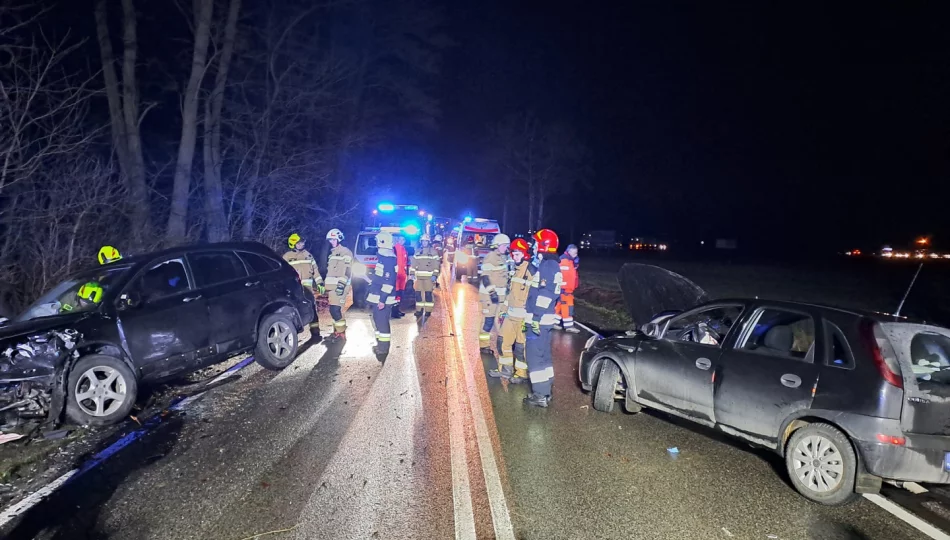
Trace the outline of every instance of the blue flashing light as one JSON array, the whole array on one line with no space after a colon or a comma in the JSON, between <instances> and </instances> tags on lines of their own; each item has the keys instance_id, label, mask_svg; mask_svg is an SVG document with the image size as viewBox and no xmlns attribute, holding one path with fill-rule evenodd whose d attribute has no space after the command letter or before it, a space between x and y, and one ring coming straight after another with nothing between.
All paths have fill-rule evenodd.
<instances>
[{"instance_id":1,"label":"blue flashing light","mask_svg":"<svg viewBox=\"0 0 950 540\"><path fill-rule=\"evenodd\" d=\"M466 223L468 223L472 221L472 217L470 216L466 216L463 221Z\"/></svg>"},{"instance_id":2,"label":"blue flashing light","mask_svg":"<svg viewBox=\"0 0 950 540\"><path fill-rule=\"evenodd\" d=\"M406 210L418 210L418 206L416 205L405 205L401 207L405 209Z\"/></svg>"},{"instance_id":3,"label":"blue flashing light","mask_svg":"<svg viewBox=\"0 0 950 540\"><path fill-rule=\"evenodd\" d=\"M391 212L395 210L395 205L394 205L390 203L380 203L377 208L381 212Z\"/></svg>"},{"instance_id":4,"label":"blue flashing light","mask_svg":"<svg viewBox=\"0 0 950 540\"><path fill-rule=\"evenodd\" d=\"M427 220L431 222L433 220L433 216L432 214L428 214L427 216Z\"/></svg>"},{"instance_id":5,"label":"blue flashing light","mask_svg":"<svg viewBox=\"0 0 950 540\"><path fill-rule=\"evenodd\" d=\"M402 228L405 233L410 236L415 236L419 234L420 230L416 224L411 223L406 225Z\"/></svg>"}]
</instances>

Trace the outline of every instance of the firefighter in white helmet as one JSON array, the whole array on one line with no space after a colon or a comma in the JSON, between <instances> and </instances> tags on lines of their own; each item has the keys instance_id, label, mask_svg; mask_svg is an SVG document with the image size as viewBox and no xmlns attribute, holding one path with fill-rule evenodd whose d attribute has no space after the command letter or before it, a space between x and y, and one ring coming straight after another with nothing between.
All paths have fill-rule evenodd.
<instances>
[{"instance_id":1,"label":"firefighter in white helmet","mask_svg":"<svg viewBox=\"0 0 950 540\"><path fill-rule=\"evenodd\" d=\"M434 306L433 288L438 279L440 268L440 257L437 251L430 243L430 238L428 234L423 234L420 238L420 247L411 258L410 275L414 282L417 310L415 314L418 319L425 314L431 314Z\"/></svg>"},{"instance_id":2,"label":"firefighter in white helmet","mask_svg":"<svg viewBox=\"0 0 950 540\"><path fill-rule=\"evenodd\" d=\"M396 294L397 262L394 250L394 242L392 234L385 231L377 233L376 240L378 261L372 274L369 275L371 282L366 300L372 311L372 318L375 328L375 334L377 343L373 350L380 362L384 362L390 350L391 338L390 320L393 307L396 303Z\"/></svg>"},{"instance_id":3,"label":"firefighter in white helmet","mask_svg":"<svg viewBox=\"0 0 950 540\"><path fill-rule=\"evenodd\" d=\"M482 329L479 335L479 347L484 352L490 352L490 336L496 317L504 310L509 274L508 250L511 242L509 236L499 233L492 238L490 245L494 249L484 257L479 268L479 301L484 321Z\"/></svg>"},{"instance_id":4,"label":"firefighter in white helmet","mask_svg":"<svg viewBox=\"0 0 950 540\"><path fill-rule=\"evenodd\" d=\"M288 238L288 251L283 255L283 259L289 263L297 272L301 283L307 292L313 296L316 302L316 297L325 293L325 288L314 258L310 252L305 249L306 245L305 239L296 233L292 233ZM319 340L320 336L318 322L315 308L315 318L309 325L312 337Z\"/></svg>"},{"instance_id":5,"label":"firefighter in white helmet","mask_svg":"<svg viewBox=\"0 0 950 540\"><path fill-rule=\"evenodd\" d=\"M331 247L328 258L327 271L325 282L328 291L329 311L334 321L333 326L334 331L329 340L333 342L345 339L346 323L343 313L351 278L353 259L353 251L342 245L345 236L339 229L332 229L327 233L326 238Z\"/></svg>"}]
</instances>

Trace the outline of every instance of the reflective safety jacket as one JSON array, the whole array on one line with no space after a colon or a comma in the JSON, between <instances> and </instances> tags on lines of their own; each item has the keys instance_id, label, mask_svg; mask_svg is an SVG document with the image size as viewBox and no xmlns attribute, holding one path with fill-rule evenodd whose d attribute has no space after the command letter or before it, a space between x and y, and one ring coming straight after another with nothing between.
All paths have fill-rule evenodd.
<instances>
[{"instance_id":1,"label":"reflective safety jacket","mask_svg":"<svg viewBox=\"0 0 950 540\"><path fill-rule=\"evenodd\" d=\"M497 251L493 251L485 255L479 269L480 281L479 294L490 294L493 289L501 297L506 296L509 276L508 271L508 258Z\"/></svg>"},{"instance_id":2,"label":"reflective safety jacket","mask_svg":"<svg viewBox=\"0 0 950 540\"><path fill-rule=\"evenodd\" d=\"M283 255L283 259L289 263L297 272L302 284L307 287L314 287L315 284L322 284L322 279L317 270L317 266L314 257L305 249L293 250L287 252Z\"/></svg>"},{"instance_id":3,"label":"reflective safety jacket","mask_svg":"<svg viewBox=\"0 0 950 540\"><path fill-rule=\"evenodd\" d=\"M341 282L346 286L350 282L353 259L353 254L351 250L341 245L338 245L334 248L332 248L329 254L327 268L327 274L325 282L328 288L335 288Z\"/></svg>"},{"instance_id":4,"label":"reflective safety jacket","mask_svg":"<svg viewBox=\"0 0 950 540\"><path fill-rule=\"evenodd\" d=\"M411 258L410 275L415 279L431 279L432 276L438 276L439 272L441 259L437 250L433 246L423 248L419 248Z\"/></svg>"},{"instance_id":5,"label":"reflective safety jacket","mask_svg":"<svg viewBox=\"0 0 950 540\"><path fill-rule=\"evenodd\" d=\"M540 325L553 325L557 321L555 313L556 304L561 294L562 278L556 254L544 254L531 280L531 288L526 307L528 311L527 322L538 321Z\"/></svg>"},{"instance_id":6,"label":"reflective safety jacket","mask_svg":"<svg viewBox=\"0 0 950 540\"><path fill-rule=\"evenodd\" d=\"M378 259L373 273L367 276L372 280L368 291L367 302L371 304L377 304L381 302L388 305L392 305L396 304L396 298L395 294L397 275L397 259L395 254L392 250L386 249L378 249Z\"/></svg>"},{"instance_id":7,"label":"reflective safety jacket","mask_svg":"<svg viewBox=\"0 0 950 540\"><path fill-rule=\"evenodd\" d=\"M529 261L525 260L514 268L514 272L511 278L509 288L509 293L506 300L507 310L507 316L512 318L525 319L527 315L526 305L530 294L533 275L536 269Z\"/></svg>"},{"instance_id":8,"label":"reflective safety jacket","mask_svg":"<svg viewBox=\"0 0 950 540\"><path fill-rule=\"evenodd\" d=\"M565 253L561 255L559 262L559 266L563 282L563 292L573 293L578 284L576 268L574 264L574 259L569 254Z\"/></svg>"}]
</instances>

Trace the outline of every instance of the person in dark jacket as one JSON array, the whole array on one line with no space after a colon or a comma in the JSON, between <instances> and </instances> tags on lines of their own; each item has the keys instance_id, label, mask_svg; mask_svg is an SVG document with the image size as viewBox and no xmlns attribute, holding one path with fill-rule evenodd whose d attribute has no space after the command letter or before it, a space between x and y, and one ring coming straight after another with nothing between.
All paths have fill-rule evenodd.
<instances>
[{"instance_id":1,"label":"person in dark jacket","mask_svg":"<svg viewBox=\"0 0 950 540\"><path fill-rule=\"evenodd\" d=\"M557 252L559 239L554 231L547 229L541 229L534 235L535 249L541 255L537 263L537 271L532 275L531 288L526 307L528 311L525 321L526 339L526 357L531 388L531 394L523 399L526 405L540 407L547 407L551 401L554 372L551 349L551 334L557 318L555 311L563 283Z\"/></svg>"},{"instance_id":2,"label":"person in dark jacket","mask_svg":"<svg viewBox=\"0 0 950 540\"><path fill-rule=\"evenodd\" d=\"M372 349L380 362L384 362L389 353L391 341L391 334L390 319L393 307L396 303L397 259L394 249L392 233L381 231L376 238L378 260L371 276L371 281L366 300L372 311L372 318L375 328L376 346Z\"/></svg>"}]
</instances>

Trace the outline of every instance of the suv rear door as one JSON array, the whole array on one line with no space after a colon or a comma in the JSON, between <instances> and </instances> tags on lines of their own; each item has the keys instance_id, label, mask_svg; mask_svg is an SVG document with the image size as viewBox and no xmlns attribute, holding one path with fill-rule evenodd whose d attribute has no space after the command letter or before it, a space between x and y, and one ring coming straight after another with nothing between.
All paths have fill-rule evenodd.
<instances>
[{"instance_id":1,"label":"suv rear door","mask_svg":"<svg viewBox=\"0 0 950 540\"><path fill-rule=\"evenodd\" d=\"M257 316L262 306L261 298L264 294L256 294L251 290L259 280L249 277L242 260L232 251L207 249L188 253L187 257L198 288L208 303L211 326L211 338L217 355L225 355L253 345L255 338Z\"/></svg>"},{"instance_id":2,"label":"suv rear door","mask_svg":"<svg viewBox=\"0 0 950 540\"><path fill-rule=\"evenodd\" d=\"M930 325L907 323L878 323L890 344L891 351L885 345L881 353L885 356L896 354L900 367L904 391L904 399L901 415L901 429L908 433L938 435L950 435L950 330Z\"/></svg>"},{"instance_id":3,"label":"suv rear door","mask_svg":"<svg viewBox=\"0 0 950 540\"><path fill-rule=\"evenodd\" d=\"M123 289L123 298L135 297L138 301L133 307L121 299L117 309L119 328L134 364L140 369L144 378L157 379L194 369L212 354L208 307L206 301L195 288L182 255L153 262Z\"/></svg>"},{"instance_id":4,"label":"suv rear door","mask_svg":"<svg viewBox=\"0 0 950 540\"><path fill-rule=\"evenodd\" d=\"M715 385L715 418L725 431L774 447L781 422L795 411L810 407L819 369L814 360L817 351L825 351L816 331L820 317L806 309L761 305L752 311L735 340L722 355Z\"/></svg>"}]
</instances>

